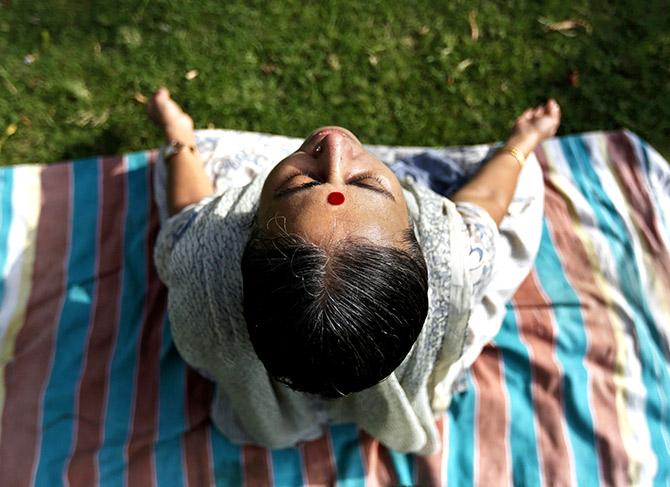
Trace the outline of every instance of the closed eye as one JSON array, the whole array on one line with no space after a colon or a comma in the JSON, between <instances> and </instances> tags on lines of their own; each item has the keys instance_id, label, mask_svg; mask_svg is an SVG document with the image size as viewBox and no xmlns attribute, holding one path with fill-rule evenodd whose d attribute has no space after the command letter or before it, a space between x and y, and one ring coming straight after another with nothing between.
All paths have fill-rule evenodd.
<instances>
[{"instance_id":1,"label":"closed eye","mask_svg":"<svg viewBox=\"0 0 670 487\"><path fill-rule=\"evenodd\" d=\"M375 192L382 195L395 202L395 198L392 193L385 188L382 179L371 173L364 173L356 176L346 183L351 185ZM306 190L312 187L318 186L324 184L312 174L307 172L299 171L288 177L280 186L280 189L293 179L300 176L305 176L314 180L291 187L277 190L274 195L275 198L280 198Z\"/></svg>"},{"instance_id":2,"label":"closed eye","mask_svg":"<svg viewBox=\"0 0 670 487\"><path fill-rule=\"evenodd\" d=\"M275 192L274 197L279 198L316 186L324 184L318 181L310 181L312 182L307 182L293 187L287 188L282 189Z\"/></svg>"},{"instance_id":3,"label":"closed eye","mask_svg":"<svg viewBox=\"0 0 670 487\"><path fill-rule=\"evenodd\" d=\"M367 173L360 174L356 176L352 179L347 182L350 184L355 184L359 182L368 180L372 180L383 186L383 182L382 179L369 172L365 172Z\"/></svg>"},{"instance_id":4,"label":"closed eye","mask_svg":"<svg viewBox=\"0 0 670 487\"><path fill-rule=\"evenodd\" d=\"M349 183L355 186L381 193L382 194L386 194L387 192L386 190L376 185L372 185L367 183L358 181L358 182Z\"/></svg>"}]
</instances>

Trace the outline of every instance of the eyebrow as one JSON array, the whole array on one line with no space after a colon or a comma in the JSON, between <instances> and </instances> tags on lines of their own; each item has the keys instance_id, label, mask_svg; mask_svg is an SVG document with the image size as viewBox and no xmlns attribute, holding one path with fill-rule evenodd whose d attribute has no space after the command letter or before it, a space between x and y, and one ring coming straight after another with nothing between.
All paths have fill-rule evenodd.
<instances>
[{"instance_id":1,"label":"eyebrow","mask_svg":"<svg viewBox=\"0 0 670 487\"><path fill-rule=\"evenodd\" d=\"M278 189L274 194L274 199L281 199L290 195L305 191L313 187L323 184L323 183L316 181L311 181L292 188ZM353 185L379 194L396 203L396 200L392 193L384 188L361 184L357 184L357 182L347 183L347 185ZM296 174L289 177L280 184L280 188L286 185L291 180L300 175L301 174Z\"/></svg>"}]
</instances>

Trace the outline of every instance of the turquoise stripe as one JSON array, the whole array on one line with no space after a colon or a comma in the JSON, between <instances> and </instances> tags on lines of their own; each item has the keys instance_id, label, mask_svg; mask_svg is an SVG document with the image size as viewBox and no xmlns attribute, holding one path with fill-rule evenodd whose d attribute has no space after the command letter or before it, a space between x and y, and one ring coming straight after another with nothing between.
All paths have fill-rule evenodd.
<instances>
[{"instance_id":1,"label":"turquoise stripe","mask_svg":"<svg viewBox=\"0 0 670 487\"><path fill-rule=\"evenodd\" d=\"M302 470L302 463L300 454L298 448L287 448L285 449L271 450L272 468L274 485L279 486L298 486L303 485Z\"/></svg>"},{"instance_id":2,"label":"turquoise stripe","mask_svg":"<svg viewBox=\"0 0 670 487\"><path fill-rule=\"evenodd\" d=\"M173 487L184 485L185 474L183 465L182 434L187 428L185 416L185 386L186 368L172 341L169 322L166 316L164 320L160 360L159 397L158 436L154 445L154 451L156 466L157 485Z\"/></svg>"},{"instance_id":3,"label":"turquoise stripe","mask_svg":"<svg viewBox=\"0 0 670 487\"><path fill-rule=\"evenodd\" d=\"M81 160L73 165L72 216L70 221L63 224L70 226L69 254L67 264L67 291L59 319L55 341L53 364L43 400L42 436L35 482L37 486L48 487L61 484L65 466L73 441L73 420L75 412L75 393L81 374L82 361L85 350L87 334L92 312L91 301L95 292L96 254L97 250L98 180L98 165L96 159Z\"/></svg>"},{"instance_id":4,"label":"turquoise stripe","mask_svg":"<svg viewBox=\"0 0 670 487\"><path fill-rule=\"evenodd\" d=\"M473 382L469 372L467 378L468 386L465 392L455 395L452 400L448 413L449 427L449 451L447 480L449 486L463 487L474 483L474 474L473 470L474 460L474 437L475 407L476 401Z\"/></svg>"},{"instance_id":5,"label":"turquoise stripe","mask_svg":"<svg viewBox=\"0 0 670 487\"><path fill-rule=\"evenodd\" d=\"M141 330L145 304L147 244L146 237L149 215L148 187L149 183L146 153L136 153L127 155L126 192L126 210L123 249L123 286L121 292L120 317L116 342L112 357L109 382L109 387L102 449L98 454L98 462L100 470L100 486L118 485L120 480L119 476L125 467L125 449L132 420L138 343Z\"/></svg>"},{"instance_id":6,"label":"turquoise stripe","mask_svg":"<svg viewBox=\"0 0 670 487\"><path fill-rule=\"evenodd\" d=\"M330 426L331 441L337 469L337 485L343 487L350 487L363 486L365 476L359 444L359 435L356 426L352 424L339 424Z\"/></svg>"},{"instance_id":7,"label":"turquoise stripe","mask_svg":"<svg viewBox=\"0 0 670 487\"><path fill-rule=\"evenodd\" d=\"M210 430L215 480L218 487L240 486L243 485L243 480L241 451L240 447L231 444L213 425ZM301 485L299 484L282 484L285 485ZM276 485L282 485L277 482Z\"/></svg>"},{"instance_id":8,"label":"turquoise stripe","mask_svg":"<svg viewBox=\"0 0 670 487\"><path fill-rule=\"evenodd\" d=\"M591 395L589 375L583 364L588 347L588 339L585 332L585 325L578 297L564 274L563 268L550 236L546 220L544 220L541 244L535 267L541 286L550 298L557 328L557 335L555 353L563 374L562 378L564 417L568 427L569 440L573 456L572 460L578 485L600 485L599 470L599 462L592 415L588 399Z\"/></svg>"},{"instance_id":9,"label":"turquoise stripe","mask_svg":"<svg viewBox=\"0 0 670 487\"><path fill-rule=\"evenodd\" d=\"M572 170L574 181L592 208L600 231L607 237L610 250L615 262L619 286L629 305L632 313L632 326L642 368L642 379L647 392L646 405L646 415L651 441L651 445L658 459L658 470L654 481L660 485L670 476L670 452L669 448L670 432L667 391L670 391L670 374L662 346L662 341L643 293L643 287L635 259L631 242L634 236L630 235L614 204L604 190L598 177L593 168L588 146L580 136L560 138L560 143Z\"/></svg>"},{"instance_id":10,"label":"turquoise stripe","mask_svg":"<svg viewBox=\"0 0 670 487\"><path fill-rule=\"evenodd\" d=\"M12 218L12 199L14 168L3 168L0 172L0 305L4 298L5 283L6 275L4 270L7 261L9 242L9 234Z\"/></svg>"},{"instance_id":11,"label":"turquoise stripe","mask_svg":"<svg viewBox=\"0 0 670 487\"><path fill-rule=\"evenodd\" d=\"M534 420L535 413L532 398L532 379L530 359L527 348L520 338L516 316L509 304L507 312L500 331L493 341L502 353L505 387L508 394L509 414L509 429L508 434L511 456L513 485L541 485L541 478L537 445L537 433Z\"/></svg>"},{"instance_id":12,"label":"turquoise stripe","mask_svg":"<svg viewBox=\"0 0 670 487\"><path fill-rule=\"evenodd\" d=\"M414 456L389 450L389 454L394 467L394 468L399 485L406 486L410 486L414 485Z\"/></svg>"}]
</instances>

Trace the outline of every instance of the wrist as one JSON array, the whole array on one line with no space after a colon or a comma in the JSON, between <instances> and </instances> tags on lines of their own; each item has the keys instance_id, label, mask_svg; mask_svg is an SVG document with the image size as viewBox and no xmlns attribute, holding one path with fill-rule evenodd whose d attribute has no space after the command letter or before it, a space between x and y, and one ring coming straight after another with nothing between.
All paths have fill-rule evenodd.
<instances>
[{"instance_id":1,"label":"wrist","mask_svg":"<svg viewBox=\"0 0 670 487\"><path fill-rule=\"evenodd\" d=\"M193 130L186 130L182 127L167 127L167 125L164 129L164 134L166 141L171 142L178 142L185 145L195 145L196 139L195 134Z\"/></svg>"},{"instance_id":2,"label":"wrist","mask_svg":"<svg viewBox=\"0 0 670 487\"><path fill-rule=\"evenodd\" d=\"M169 140L166 144L163 153L163 157L166 163L183 153L187 152L193 155L197 155L197 147L194 142L194 144L185 144L180 141L173 140Z\"/></svg>"},{"instance_id":3,"label":"wrist","mask_svg":"<svg viewBox=\"0 0 670 487\"><path fill-rule=\"evenodd\" d=\"M506 147L515 147L521 151L526 156L532 153L537 146L542 140L540 136L537 132L533 131L529 133L520 133L512 134L507 140L504 145Z\"/></svg>"}]
</instances>

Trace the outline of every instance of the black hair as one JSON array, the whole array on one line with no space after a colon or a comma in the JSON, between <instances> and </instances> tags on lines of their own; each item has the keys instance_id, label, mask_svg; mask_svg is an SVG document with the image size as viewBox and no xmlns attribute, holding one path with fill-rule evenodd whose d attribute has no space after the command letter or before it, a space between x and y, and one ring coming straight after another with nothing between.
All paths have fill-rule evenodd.
<instances>
[{"instance_id":1,"label":"black hair","mask_svg":"<svg viewBox=\"0 0 670 487\"><path fill-rule=\"evenodd\" d=\"M428 286L425 260L411 226L405 232L402 246L396 247L375 245L364 239L347 238L324 249L296 235L286 234L273 238L262 237L256 229L246 246L242 260L244 317L255 352L271 376L295 390L316 394L325 398L335 398L373 386L391 374L409 353L421 330L428 310Z\"/></svg>"}]
</instances>

